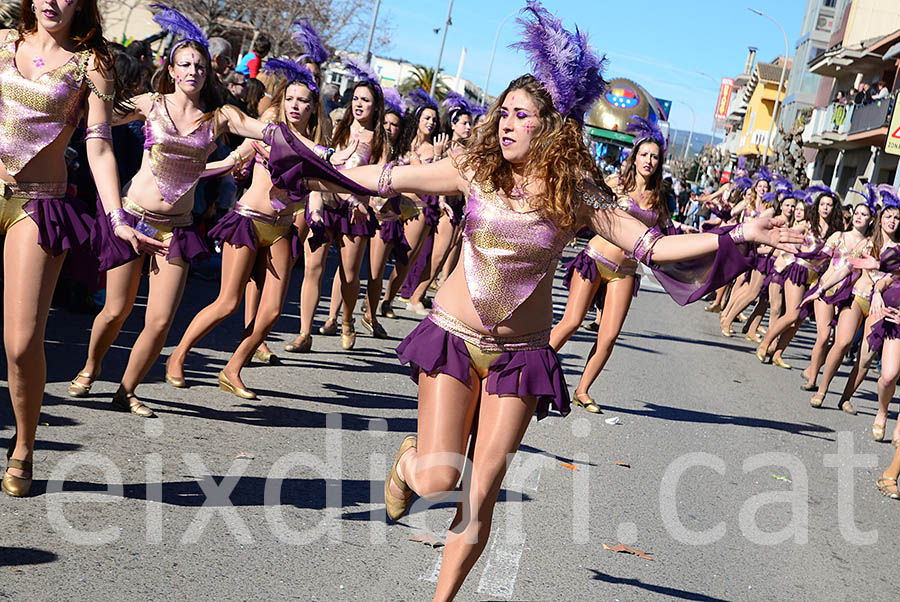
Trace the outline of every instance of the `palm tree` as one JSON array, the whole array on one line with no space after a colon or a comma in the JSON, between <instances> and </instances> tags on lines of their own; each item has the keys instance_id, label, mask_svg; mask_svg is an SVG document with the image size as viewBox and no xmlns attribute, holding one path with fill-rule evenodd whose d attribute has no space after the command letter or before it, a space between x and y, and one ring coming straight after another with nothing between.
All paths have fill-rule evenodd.
<instances>
[{"instance_id":1,"label":"palm tree","mask_svg":"<svg viewBox=\"0 0 900 602\"><path fill-rule=\"evenodd\" d=\"M398 89L402 94L407 94L417 87L421 87L427 91L430 91L435 75L434 69L420 65L416 65L410 74L399 84ZM438 78L433 96L438 100L443 100L448 91L447 86L443 83L442 78Z\"/></svg>"}]
</instances>

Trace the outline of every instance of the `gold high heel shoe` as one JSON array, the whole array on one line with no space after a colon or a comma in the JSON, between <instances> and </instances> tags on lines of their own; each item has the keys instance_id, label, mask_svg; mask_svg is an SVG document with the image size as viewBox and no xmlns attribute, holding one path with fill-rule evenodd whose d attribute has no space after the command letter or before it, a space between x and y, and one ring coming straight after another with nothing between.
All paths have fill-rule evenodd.
<instances>
[{"instance_id":1,"label":"gold high heel shoe","mask_svg":"<svg viewBox=\"0 0 900 602\"><path fill-rule=\"evenodd\" d=\"M296 340L298 342L293 342L285 344L284 349L286 352L295 353L306 353L310 351L312 346L312 338L310 334L301 332Z\"/></svg>"},{"instance_id":2,"label":"gold high heel shoe","mask_svg":"<svg viewBox=\"0 0 900 602\"><path fill-rule=\"evenodd\" d=\"M824 401L824 394L817 393L810 399L810 405L815 408L819 408L823 405Z\"/></svg>"},{"instance_id":3,"label":"gold high heel shoe","mask_svg":"<svg viewBox=\"0 0 900 602\"><path fill-rule=\"evenodd\" d=\"M344 350L350 350L354 347L356 339L356 334L353 322L342 322L341 335L341 345Z\"/></svg>"},{"instance_id":4,"label":"gold high heel shoe","mask_svg":"<svg viewBox=\"0 0 900 602\"><path fill-rule=\"evenodd\" d=\"M165 381L172 386L176 388L185 388L187 387L185 379L182 377L177 377L170 375L168 370L170 357L165 361Z\"/></svg>"},{"instance_id":5,"label":"gold high heel shoe","mask_svg":"<svg viewBox=\"0 0 900 602\"><path fill-rule=\"evenodd\" d=\"M762 342L762 338L759 334L755 335L751 335L749 333L745 335L745 339L749 341L757 343L761 343Z\"/></svg>"},{"instance_id":6,"label":"gold high heel shoe","mask_svg":"<svg viewBox=\"0 0 900 602\"><path fill-rule=\"evenodd\" d=\"M408 510L412 503L414 497L408 484L401 480L397 472L397 467L403 454L411 448L417 448L417 439L416 435L408 435L403 440L395 458L392 468L385 482L384 493L386 512L389 519L395 521L402 517ZM390 482L393 481L396 487L405 493L410 493L405 497L396 497L390 491Z\"/></svg>"},{"instance_id":7,"label":"gold high heel shoe","mask_svg":"<svg viewBox=\"0 0 900 602\"><path fill-rule=\"evenodd\" d=\"M148 418L155 417L154 412L139 400L134 393L126 393L120 388L114 395L112 399L112 404L120 410L129 412L138 416Z\"/></svg>"},{"instance_id":8,"label":"gold high heel shoe","mask_svg":"<svg viewBox=\"0 0 900 602\"><path fill-rule=\"evenodd\" d=\"M374 338L381 339L386 339L390 337L380 323L374 320L370 319L364 314L362 318L362 323L372 334Z\"/></svg>"},{"instance_id":9,"label":"gold high heel shoe","mask_svg":"<svg viewBox=\"0 0 900 602\"><path fill-rule=\"evenodd\" d=\"M258 399L257 395L251 391L233 384L225 374L223 369L218 376L218 384L220 389L233 394L241 398L252 400Z\"/></svg>"},{"instance_id":10,"label":"gold high heel shoe","mask_svg":"<svg viewBox=\"0 0 900 602\"><path fill-rule=\"evenodd\" d=\"M271 351L266 351L258 349L253 353L252 359L264 364L270 365L274 365L278 363L278 356Z\"/></svg>"},{"instance_id":11,"label":"gold high heel shoe","mask_svg":"<svg viewBox=\"0 0 900 602\"><path fill-rule=\"evenodd\" d=\"M573 404L584 409L589 412L599 414L603 413L599 405L587 394L580 394L575 392L572 399Z\"/></svg>"},{"instance_id":12,"label":"gold high heel shoe","mask_svg":"<svg viewBox=\"0 0 900 602\"><path fill-rule=\"evenodd\" d=\"M68 388L68 394L70 397L79 398L85 397L89 394L93 384L99 379L101 372L99 369L95 376L83 371L78 373L75 379L72 380ZM85 378L90 380L87 384L82 383L77 380L79 378Z\"/></svg>"},{"instance_id":13,"label":"gold high heel shoe","mask_svg":"<svg viewBox=\"0 0 900 602\"><path fill-rule=\"evenodd\" d=\"M756 356L761 363L766 363L767 357L767 349L764 349L762 345L759 345L756 350Z\"/></svg>"},{"instance_id":14,"label":"gold high heel shoe","mask_svg":"<svg viewBox=\"0 0 900 602\"><path fill-rule=\"evenodd\" d=\"M786 362L780 357L773 357L771 363L776 366L784 369L791 370L792 366Z\"/></svg>"},{"instance_id":15,"label":"gold high heel shoe","mask_svg":"<svg viewBox=\"0 0 900 602\"><path fill-rule=\"evenodd\" d=\"M17 435L14 435L10 440L7 452L7 468L2 477L2 484L0 484L4 492L13 497L24 497L28 495L32 484L33 476L33 463L29 461L15 459L11 457L17 441ZM12 475L8 472L9 468L20 470L29 474L29 477L20 477Z\"/></svg>"},{"instance_id":16,"label":"gold high heel shoe","mask_svg":"<svg viewBox=\"0 0 900 602\"><path fill-rule=\"evenodd\" d=\"M885 430L885 425L872 424L872 436L874 441L880 442L884 440Z\"/></svg>"},{"instance_id":17,"label":"gold high heel shoe","mask_svg":"<svg viewBox=\"0 0 900 602\"><path fill-rule=\"evenodd\" d=\"M323 325L319 329L319 333L323 335L330 336L336 335L338 331L338 327L337 325L336 318L329 317Z\"/></svg>"}]
</instances>

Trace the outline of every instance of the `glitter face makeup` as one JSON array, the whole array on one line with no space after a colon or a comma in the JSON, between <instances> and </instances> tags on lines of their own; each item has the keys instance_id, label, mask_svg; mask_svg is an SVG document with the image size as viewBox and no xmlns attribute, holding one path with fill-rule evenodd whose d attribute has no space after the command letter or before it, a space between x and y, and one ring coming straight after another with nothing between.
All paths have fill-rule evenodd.
<instances>
[{"instance_id":1,"label":"glitter face makeup","mask_svg":"<svg viewBox=\"0 0 900 602\"><path fill-rule=\"evenodd\" d=\"M33 63L35 67L39 68L45 66L45 64L44 60L40 57L36 57L34 58L33 59Z\"/></svg>"}]
</instances>

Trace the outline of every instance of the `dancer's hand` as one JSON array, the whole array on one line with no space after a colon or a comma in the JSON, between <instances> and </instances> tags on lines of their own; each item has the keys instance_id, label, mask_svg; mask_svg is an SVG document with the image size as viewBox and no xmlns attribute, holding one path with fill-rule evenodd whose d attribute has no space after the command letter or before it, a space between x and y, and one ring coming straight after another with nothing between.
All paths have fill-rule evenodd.
<instances>
[{"instance_id":1,"label":"dancer's hand","mask_svg":"<svg viewBox=\"0 0 900 602\"><path fill-rule=\"evenodd\" d=\"M309 213L309 222L312 224L319 224L324 222L321 210L314 210Z\"/></svg>"},{"instance_id":2,"label":"dancer's hand","mask_svg":"<svg viewBox=\"0 0 900 602\"><path fill-rule=\"evenodd\" d=\"M762 216L744 223L743 232L746 241L763 244L793 253L797 252L795 245L803 242L803 235L784 226L786 222L783 217L774 217Z\"/></svg>"},{"instance_id":3,"label":"dancer's hand","mask_svg":"<svg viewBox=\"0 0 900 602\"><path fill-rule=\"evenodd\" d=\"M892 307L884 307L883 310L885 320L892 323L900 324L900 309Z\"/></svg>"},{"instance_id":4,"label":"dancer's hand","mask_svg":"<svg viewBox=\"0 0 900 602\"><path fill-rule=\"evenodd\" d=\"M439 207L443 213L449 217L452 217L454 213L452 208L446 201L445 196L439 196L438 203Z\"/></svg>"},{"instance_id":5,"label":"dancer's hand","mask_svg":"<svg viewBox=\"0 0 900 602\"><path fill-rule=\"evenodd\" d=\"M869 270L877 268L879 266L879 262L874 257L868 256L865 256L857 258L850 258L849 261L852 266L857 269L869 269Z\"/></svg>"},{"instance_id":6,"label":"dancer's hand","mask_svg":"<svg viewBox=\"0 0 900 602\"><path fill-rule=\"evenodd\" d=\"M348 146L342 149L338 150L332 155L330 163L335 166L344 165L357 150L359 143L359 139L356 137L351 137L348 141Z\"/></svg>"},{"instance_id":7,"label":"dancer's hand","mask_svg":"<svg viewBox=\"0 0 900 602\"><path fill-rule=\"evenodd\" d=\"M130 245L136 253L146 252L153 255L167 255L170 243L158 241L134 230L134 229L126 225L119 225L114 230L115 236Z\"/></svg>"},{"instance_id":8,"label":"dancer's hand","mask_svg":"<svg viewBox=\"0 0 900 602\"><path fill-rule=\"evenodd\" d=\"M811 295L807 295L800 301L799 307L802 307L813 301L821 298L823 290L818 289Z\"/></svg>"},{"instance_id":9,"label":"dancer's hand","mask_svg":"<svg viewBox=\"0 0 900 602\"><path fill-rule=\"evenodd\" d=\"M877 289L873 291L872 298L870 304L870 315L876 318L880 318L885 308L885 307L881 293Z\"/></svg>"},{"instance_id":10,"label":"dancer's hand","mask_svg":"<svg viewBox=\"0 0 900 602\"><path fill-rule=\"evenodd\" d=\"M268 148L264 144L259 141L251 141L251 146L253 147L254 151L266 160L269 160L270 153Z\"/></svg>"},{"instance_id":11,"label":"dancer's hand","mask_svg":"<svg viewBox=\"0 0 900 602\"><path fill-rule=\"evenodd\" d=\"M442 133L435 136L433 143L434 151L434 160L438 160L441 158L443 158L444 152L449 142L449 137L446 133Z\"/></svg>"},{"instance_id":12,"label":"dancer's hand","mask_svg":"<svg viewBox=\"0 0 900 602\"><path fill-rule=\"evenodd\" d=\"M360 223L365 221L368 216L367 208L366 204L362 202L354 203L351 216L351 223Z\"/></svg>"}]
</instances>

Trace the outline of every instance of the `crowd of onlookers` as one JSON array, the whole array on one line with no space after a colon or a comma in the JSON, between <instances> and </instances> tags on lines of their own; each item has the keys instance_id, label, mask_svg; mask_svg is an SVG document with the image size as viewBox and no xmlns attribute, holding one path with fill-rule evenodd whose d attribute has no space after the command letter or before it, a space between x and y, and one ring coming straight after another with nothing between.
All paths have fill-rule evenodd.
<instances>
[{"instance_id":1,"label":"crowd of onlookers","mask_svg":"<svg viewBox=\"0 0 900 602\"><path fill-rule=\"evenodd\" d=\"M861 82L858 87L852 87L848 91L840 90L837 93L832 103L840 105L862 105L877 101L888 97L890 93L884 81L879 81L873 84L865 82Z\"/></svg>"}]
</instances>

